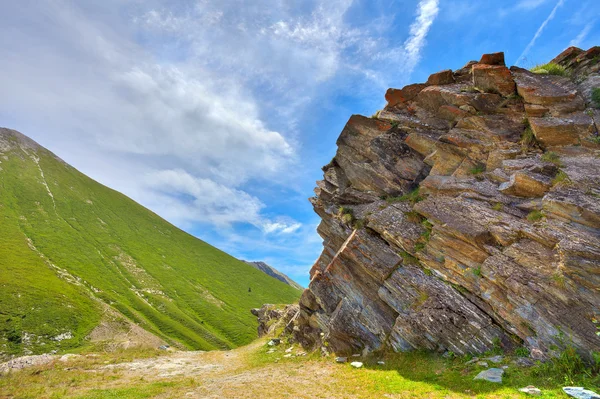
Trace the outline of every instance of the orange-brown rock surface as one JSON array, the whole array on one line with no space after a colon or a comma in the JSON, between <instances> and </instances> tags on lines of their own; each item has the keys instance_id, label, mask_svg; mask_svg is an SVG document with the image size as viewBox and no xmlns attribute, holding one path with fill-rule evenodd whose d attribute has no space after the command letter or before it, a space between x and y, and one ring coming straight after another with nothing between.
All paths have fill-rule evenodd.
<instances>
[{"instance_id":1,"label":"orange-brown rock surface","mask_svg":"<svg viewBox=\"0 0 600 399\"><path fill-rule=\"evenodd\" d=\"M337 140L338 149L333 161L324 167L324 179L320 181L311 202L322 221L317 230L324 240L324 249L311 271L311 284L302 296L295 332L307 346L324 344L337 353L346 354L363 351L427 349L458 354L483 352L497 345L507 348L524 345L540 356L547 356L566 345L575 345L583 355L600 350L600 149L598 134L600 115L592 101L593 88L600 87L598 47L586 51L570 47L553 61L565 67L569 76L538 74L517 67L505 68L503 53L488 54L454 72L447 70L432 75L425 84L415 84L386 92L387 106L373 118L353 115Z\"/></svg>"}]
</instances>

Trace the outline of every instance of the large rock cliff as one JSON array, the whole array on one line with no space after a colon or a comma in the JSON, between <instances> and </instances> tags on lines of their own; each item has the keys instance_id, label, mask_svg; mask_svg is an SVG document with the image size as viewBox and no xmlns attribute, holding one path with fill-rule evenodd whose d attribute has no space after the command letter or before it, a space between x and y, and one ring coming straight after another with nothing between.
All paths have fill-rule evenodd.
<instances>
[{"instance_id":1,"label":"large rock cliff","mask_svg":"<svg viewBox=\"0 0 600 399\"><path fill-rule=\"evenodd\" d=\"M336 157L323 168L324 179L318 182L311 203L322 220L317 230L324 240L324 250L312 268L310 285L301 298L296 333L306 346L326 345L339 354L362 351L427 349L458 354L483 352L499 345L505 348L526 345L535 357L543 357L572 344L583 354L600 349L600 120L600 70L600 46L586 51L571 47L555 58L549 66L534 73L518 67L506 68L503 53L488 54L456 71L447 70L431 75L426 83L387 90L387 107L372 117L352 116L339 137Z\"/></svg>"}]
</instances>

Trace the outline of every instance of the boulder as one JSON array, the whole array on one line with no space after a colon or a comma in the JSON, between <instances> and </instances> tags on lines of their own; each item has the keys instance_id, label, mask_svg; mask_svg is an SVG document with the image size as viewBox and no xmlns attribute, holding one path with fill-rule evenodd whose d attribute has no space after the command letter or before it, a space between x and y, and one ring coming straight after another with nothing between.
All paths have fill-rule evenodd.
<instances>
[{"instance_id":1,"label":"boulder","mask_svg":"<svg viewBox=\"0 0 600 399\"><path fill-rule=\"evenodd\" d=\"M430 75L426 83L428 86L437 85L445 85L454 83L455 81L452 70L443 70L445 71L438 72Z\"/></svg>"},{"instance_id":2,"label":"boulder","mask_svg":"<svg viewBox=\"0 0 600 399\"><path fill-rule=\"evenodd\" d=\"M496 52L498 53L483 54L478 64L492 65L505 66L505 61L504 52Z\"/></svg>"},{"instance_id":3,"label":"boulder","mask_svg":"<svg viewBox=\"0 0 600 399\"><path fill-rule=\"evenodd\" d=\"M579 144L582 139L591 135L593 128L593 121L586 113L582 113L572 114L568 117L560 118L529 118L529 122L536 138L539 142L546 146L562 146L566 145Z\"/></svg>"},{"instance_id":4,"label":"boulder","mask_svg":"<svg viewBox=\"0 0 600 399\"><path fill-rule=\"evenodd\" d=\"M522 197L542 197L552 186L552 181L549 177L539 174L527 171L519 171L511 176L509 181L500 185L498 189L504 194Z\"/></svg>"},{"instance_id":5,"label":"boulder","mask_svg":"<svg viewBox=\"0 0 600 399\"><path fill-rule=\"evenodd\" d=\"M509 69L504 66L496 65L477 64L473 66L473 84L475 87L487 92L497 93L505 97L514 94L516 90L516 86Z\"/></svg>"},{"instance_id":6,"label":"boulder","mask_svg":"<svg viewBox=\"0 0 600 399\"><path fill-rule=\"evenodd\" d=\"M502 377L504 373L504 370L499 368L490 368L490 369L482 371L473 379L478 380L483 380L495 383L502 383Z\"/></svg>"}]
</instances>

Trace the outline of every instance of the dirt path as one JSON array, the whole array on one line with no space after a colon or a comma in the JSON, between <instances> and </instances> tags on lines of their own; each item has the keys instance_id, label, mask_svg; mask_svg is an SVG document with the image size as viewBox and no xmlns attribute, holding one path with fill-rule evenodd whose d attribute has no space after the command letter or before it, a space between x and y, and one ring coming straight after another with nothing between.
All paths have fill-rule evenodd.
<instances>
[{"instance_id":1,"label":"dirt path","mask_svg":"<svg viewBox=\"0 0 600 399\"><path fill-rule=\"evenodd\" d=\"M187 398L268 398L272 396L280 398L359 398L355 394L345 391L339 380L335 378L336 367L320 361L296 361L282 358L280 362L257 365L252 364L250 357L258 351L263 342L259 342L236 350L219 352L177 352L157 358L137 360L130 362L102 366L99 371L104 370L121 371L123 376L129 380L159 381L190 379L190 386L183 393L179 388L176 392L166 392L161 398L179 397L183 394Z\"/></svg>"}]
</instances>

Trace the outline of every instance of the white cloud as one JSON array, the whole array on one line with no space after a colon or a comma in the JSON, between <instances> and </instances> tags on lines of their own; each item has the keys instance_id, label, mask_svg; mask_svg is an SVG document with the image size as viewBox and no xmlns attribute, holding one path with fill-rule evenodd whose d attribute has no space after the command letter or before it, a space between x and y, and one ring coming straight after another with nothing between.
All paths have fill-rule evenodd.
<instances>
[{"instance_id":1,"label":"white cloud","mask_svg":"<svg viewBox=\"0 0 600 399\"><path fill-rule=\"evenodd\" d=\"M594 24L593 22L589 22L580 32L569 44L569 46L580 46L581 44L586 38Z\"/></svg>"},{"instance_id":2,"label":"white cloud","mask_svg":"<svg viewBox=\"0 0 600 399\"><path fill-rule=\"evenodd\" d=\"M534 36L520 55L514 65L518 65L518 63L524 59L524 58L529 52L534 45L536 41L542 33L546 26L554 17L559 7L563 6L564 0L559 0L556 4L547 18L545 19L536 32Z\"/></svg>"},{"instance_id":3,"label":"white cloud","mask_svg":"<svg viewBox=\"0 0 600 399\"><path fill-rule=\"evenodd\" d=\"M183 170L163 170L146 174L142 187L146 203L154 209L159 209L161 214L171 220L184 225L191 222L209 223L215 226L228 228L235 223L245 223L253 225L267 234L277 233L290 234L301 228L302 224L288 217L271 220L260 213L266 206L261 200L243 191L225 186L207 178L197 178Z\"/></svg>"}]
</instances>

